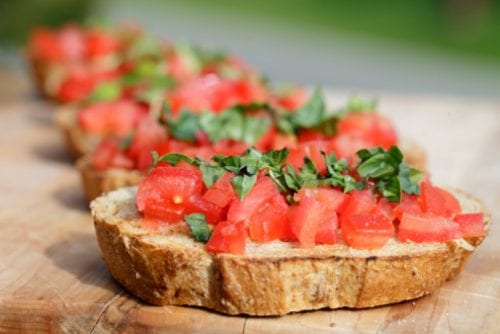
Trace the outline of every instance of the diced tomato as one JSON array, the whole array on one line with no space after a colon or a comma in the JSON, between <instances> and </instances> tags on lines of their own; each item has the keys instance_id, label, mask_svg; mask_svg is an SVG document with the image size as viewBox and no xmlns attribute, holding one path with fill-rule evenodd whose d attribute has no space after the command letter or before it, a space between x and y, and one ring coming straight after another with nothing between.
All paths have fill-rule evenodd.
<instances>
[{"instance_id":1,"label":"diced tomato","mask_svg":"<svg viewBox=\"0 0 500 334\"><path fill-rule=\"evenodd\" d=\"M463 213L455 216L454 218L454 222L458 223L461 232L464 237L476 237L483 236L485 232L483 218L483 213Z\"/></svg>"},{"instance_id":2,"label":"diced tomato","mask_svg":"<svg viewBox=\"0 0 500 334\"><path fill-rule=\"evenodd\" d=\"M315 236L315 242L321 244L333 244L337 242L338 218L337 213L333 210L324 207L322 216Z\"/></svg>"},{"instance_id":3,"label":"diced tomato","mask_svg":"<svg viewBox=\"0 0 500 334\"><path fill-rule=\"evenodd\" d=\"M243 200L236 198L231 202L228 213L228 221L234 222L247 221L257 210L274 197L281 196L274 183L269 177L264 176L258 178L255 185Z\"/></svg>"},{"instance_id":4,"label":"diced tomato","mask_svg":"<svg viewBox=\"0 0 500 334\"><path fill-rule=\"evenodd\" d=\"M74 62L79 61L83 57L85 48L83 35L80 29L72 25L68 25L56 32L46 28L38 28L34 30L30 37L29 47L32 54L37 58L45 61L58 62Z\"/></svg>"},{"instance_id":5,"label":"diced tomato","mask_svg":"<svg viewBox=\"0 0 500 334\"><path fill-rule=\"evenodd\" d=\"M165 142L167 138L166 132L162 125L156 121L151 117L147 116L142 118L137 127L130 145L127 150L127 155L136 161L136 167L140 170L146 170L151 166L152 160L151 152L160 144Z\"/></svg>"},{"instance_id":6,"label":"diced tomato","mask_svg":"<svg viewBox=\"0 0 500 334\"><path fill-rule=\"evenodd\" d=\"M57 94L57 98L61 101L65 103L78 101L83 99L89 95L92 91L96 84L96 78L84 69L79 69L71 72L68 75L60 85L59 90Z\"/></svg>"},{"instance_id":7,"label":"diced tomato","mask_svg":"<svg viewBox=\"0 0 500 334\"><path fill-rule=\"evenodd\" d=\"M170 223L175 223L183 220L188 201L194 195L201 195L203 188L201 173L196 170L171 167L157 167L146 177L139 183L136 200L136 204L139 211L143 213L145 218L160 219Z\"/></svg>"},{"instance_id":8,"label":"diced tomato","mask_svg":"<svg viewBox=\"0 0 500 334\"><path fill-rule=\"evenodd\" d=\"M349 165L353 165L353 162L357 159L356 152L362 149L367 148L371 148L375 146L372 142L366 139L348 134L342 134L340 133L334 138L330 141L331 145L331 149L335 152L338 158L345 158L349 163Z\"/></svg>"},{"instance_id":9,"label":"diced tomato","mask_svg":"<svg viewBox=\"0 0 500 334\"><path fill-rule=\"evenodd\" d=\"M450 218L457 214L461 212L461 207L459 202L452 194L441 188L434 186L427 182L421 182L421 201L422 208L424 212L432 213L436 215Z\"/></svg>"},{"instance_id":10,"label":"diced tomato","mask_svg":"<svg viewBox=\"0 0 500 334\"><path fill-rule=\"evenodd\" d=\"M227 139L224 139L219 141L212 146L213 148L214 153L218 154L227 155L227 156L232 155L241 155L250 147L246 143Z\"/></svg>"},{"instance_id":11,"label":"diced tomato","mask_svg":"<svg viewBox=\"0 0 500 334\"><path fill-rule=\"evenodd\" d=\"M56 62L64 60L64 52L59 42L57 35L52 31L48 29L44 28L39 28L34 30L30 37L30 50L34 55L37 58L48 61L52 61Z\"/></svg>"},{"instance_id":12,"label":"diced tomato","mask_svg":"<svg viewBox=\"0 0 500 334\"><path fill-rule=\"evenodd\" d=\"M322 205L332 211L337 211L347 198L347 195L339 190L327 187L322 187L320 188L301 188L298 193L294 194L294 199L299 202L305 196L313 197L317 200L321 202Z\"/></svg>"},{"instance_id":13,"label":"diced tomato","mask_svg":"<svg viewBox=\"0 0 500 334\"><path fill-rule=\"evenodd\" d=\"M351 247L359 249L374 249L382 247L394 234L394 226L390 220L382 214L352 214L342 221L342 238Z\"/></svg>"},{"instance_id":14,"label":"diced tomato","mask_svg":"<svg viewBox=\"0 0 500 334\"><path fill-rule=\"evenodd\" d=\"M78 114L78 125L85 131L91 133L103 135L122 136L126 135L134 129L142 118L147 114L147 110L132 101L126 100L118 100L116 101L107 101L94 103L80 110Z\"/></svg>"},{"instance_id":15,"label":"diced tomato","mask_svg":"<svg viewBox=\"0 0 500 334\"><path fill-rule=\"evenodd\" d=\"M379 209L377 203L370 190L364 190L360 191L354 190L348 194L347 198L344 203L339 209L342 219L351 215L362 214L368 214L379 213ZM343 225L343 219L342 222Z\"/></svg>"},{"instance_id":16,"label":"diced tomato","mask_svg":"<svg viewBox=\"0 0 500 334\"><path fill-rule=\"evenodd\" d=\"M95 170L102 170L113 167L120 168L133 168L133 162L120 152L118 145L116 141L110 140L103 140L97 147L92 154L91 159L91 164Z\"/></svg>"},{"instance_id":17,"label":"diced tomato","mask_svg":"<svg viewBox=\"0 0 500 334\"><path fill-rule=\"evenodd\" d=\"M246 228L244 222L235 222L225 221L216 225L216 226L206 246L206 249L211 252L218 253L223 253L244 254L246 241Z\"/></svg>"},{"instance_id":18,"label":"diced tomato","mask_svg":"<svg viewBox=\"0 0 500 334\"><path fill-rule=\"evenodd\" d=\"M411 241L419 243L426 242L443 242L452 240L461 237L460 226L459 224L447 218L428 213L416 214L408 212L404 212L401 219L398 232L398 239L402 241Z\"/></svg>"},{"instance_id":19,"label":"diced tomato","mask_svg":"<svg viewBox=\"0 0 500 334\"><path fill-rule=\"evenodd\" d=\"M260 83L249 80L251 79L233 80L223 78L213 73L209 73L192 80L185 84L180 86L171 93L169 97L169 101L173 112L177 114L183 107L195 112L203 110L209 110L214 112L218 112L233 105L240 103L244 104L254 102L260 102L265 101L266 95L266 91Z\"/></svg>"},{"instance_id":20,"label":"diced tomato","mask_svg":"<svg viewBox=\"0 0 500 334\"><path fill-rule=\"evenodd\" d=\"M331 150L331 144L327 141L308 141L310 142L299 143L295 148L291 149L288 158L287 162L297 169L298 169L304 165L304 159L307 155L314 163L318 171L322 173L326 172L326 166L323 155L321 153L322 151L328 154Z\"/></svg>"},{"instance_id":21,"label":"diced tomato","mask_svg":"<svg viewBox=\"0 0 500 334\"><path fill-rule=\"evenodd\" d=\"M340 120L338 127L339 134L346 134L352 137L359 138L371 142L375 146L380 146L386 149L397 143L397 135L395 130L391 123L385 118L379 114L375 113L359 112L357 113L350 113Z\"/></svg>"},{"instance_id":22,"label":"diced tomato","mask_svg":"<svg viewBox=\"0 0 500 334\"><path fill-rule=\"evenodd\" d=\"M296 136L290 134L286 134L280 133L278 131L274 137L272 145L272 149L279 150L285 148L294 149L297 145L297 140Z\"/></svg>"},{"instance_id":23,"label":"diced tomato","mask_svg":"<svg viewBox=\"0 0 500 334\"><path fill-rule=\"evenodd\" d=\"M381 197L379 201L377 207L380 213L381 213L388 219L392 222L395 218L393 207L395 205L390 202L384 197Z\"/></svg>"},{"instance_id":24,"label":"diced tomato","mask_svg":"<svg viewBox=\"0 0 500 334\"><path fill-rule=\"evenodd\" d=\"M269 202L265 202L263 206L258 208L256 212L254 212L248 220L248 225L249 235L252 240L259 242L263 242L280 239L283 236L285 228L288 223L288 219L287 215L288 211L288 206L282 196L273 197Z\"/></svg>"},{"instance_id":25,"label":"diced tomato","mask_svg":"<svg viewBox=\"0 0 500 334\"><path fill-rule=\"evenodd\" d=\"M305 196L301 200L297 206L290 208L289 215L291 230L298 240L301 247L313 247L315 244L316 234L318 230L322 216L322 207L320 202L311 197Z\"/></svg>"},{"instance_id":26,"label":"diced tomato","mask_svg":"<svg viewBox=\"0 0 500 334\"><path fill-rule=\"evenodd\" d=\"M85 43L82 31L77 26L68 25L61 29L57 34L59 44L64 54L65 61L74 62L79 60L83 58L85 50Z\"/></svg>"},{"instance_id":27,"label":"diced tomato","mask_svg":"<svg viewBox=\"0 0 500 334\"><path fill-rule=\"evenodd\" d=\"M203 195L203 199L221 208L226 208L235 198L236 200L237 195L230 181L234 174L227 172L216 181Z\"/></svg>"},{"instance_id":28,"label":"diced tomato","mask_svg":"<svg viewBox=\"0 0 500 334\"><path fill-rule=\"evenodd\" d=\"M281 95L276 98L276 103L278 106L290 111L296 110L304 104L307 98L305 90L300 87L294 87L293 89Z\"/></svg>"},{"instance_id":29,"label":"diced tomato","mask_svg":"<svg viewBox=\"0 0 500 334\"><path fill-rule=\"evenodd\" d=\"M321 132L317 130L311 129L305 129L305 128L299 130L298 137L299 142L316 141L322 141L327 140L326 136Z\"/></svg>"},{"instance_id":30,"label":"diced tomato","mask_svg":"<svg viewBox=\"0 0 500 334\"><path fill-rule=\"evenodd\" d=\"M274 141L274 138L276 134L276 129L274 125L270 125L267 131L256 141L254 145L257 150L262 151L267 151L271 149Z\"/></svg>"},{"instance_id":31,"label":"diced tomato","mask_svg":"<svg viewBox=\"0 0 500 334\"><path fill-rule=\"evenodd\" d=\"M119 41L113 36L108 33L101 31L93 30L87 32L85 36L86 50L86 56L89 58L95 58L105 56L113 53L118 51L120 47Z\"/></svg>"},{"instance_id":32,"label":"diced tomato","mask_svg":"<svg viewBox=\"0 0 500 334\"><path fill-rule=\"evenodd\" d=\"M395 216L400 220L401 220L403 213L407 212L410 213L418 214L422 213L421 205L420 204L417 196L415 195L410 195L403 192L401 201L395 206L393 211Z\"/></svg>"},{"instance_id":33,"label":"diced tomato","mask_svg":"<svg viewBox=\"0 0 500 334\"><path fill-rule=\"evenodd\" d=\"M200 194L195 194L189 198L187 204L186 202L185 214L197 213L201 213L205 215L206 221L210 224L215 225L225 219L225 214L227 210L224 210L224 208L216 206L216 205L203 199Z\"/></svg>"}]
</instances>

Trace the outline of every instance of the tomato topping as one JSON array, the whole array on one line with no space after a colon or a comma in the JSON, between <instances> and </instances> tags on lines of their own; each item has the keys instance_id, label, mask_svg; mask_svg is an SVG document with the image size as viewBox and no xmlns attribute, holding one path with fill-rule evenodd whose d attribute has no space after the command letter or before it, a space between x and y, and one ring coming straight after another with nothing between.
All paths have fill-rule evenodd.
<instances>
[{"instance_id":1,"label":"tomato topping","mask_svg":"<svg viewBox=\"0 0 500 334\"><path fill-rule=\"evenodd\" d=\"M188 201L194 195L201 195L203 187L200 171L195 170L172 167L157 167L149 175L140 182L137 193L136 204L139 211L143 212L145 219L159 219L169 223L175 223L183 220Z\"/></svg>"},{"instance_id":2,"label":"tomato topping","mask_svg":"<svg viewBox=\"0 0 500 334\"><path fill-rule=\"evenodd\" d=\"M400 220L401 220L403 213L407 212L410 213L418 214L422 213L421 205L420 204L417 196L415 195L411 195L404 193L403 192L401 201L395 206L393 211L395 216Z\"/></svg>"},{"instance_id":3,"label":"tomato topping","mask_svg":"<svg viewBox=\"0 0 500 334\"><path fill-rule=\"evenodd\" d=\"M210 202L205 200L200 194L195 194L189 198L186 204L185 210L185 214L197 213L201 213L205 215L206 221L210 224L215 225L221 221L224 220L226 211L228 211Z\"/></svg>"},{"instance_id":4,"label":"tomato topping","mask_svg":"<svg viewBox=\"0 0 500 334\"><path fill-rule=\"evenodd\" d=\"M370 190L364 190L360 191L354 190L347 195L347 198L343 204L339 209L342 219L351 215L360 214L369 214L378 213L379 209L377 203Z\"/></svg>"},{"instance_id":5,"label":"tomato topping","mask_svg":"<svg viewBox=\"0 0 500 334\"><path fill-rule=\"evenodd\" d=\"M108 33L101 31L94 30L87 32L85 37L86 47L86 56L90 58L95 58L105 56L118 51L120 47L119 41L113 36Z\"/></svg>"},{"instance_id":6,"label":"tomato topping","mask_svg":"<svg viewBox=\"0 0 500 334\"><path fill-rule=\"evenodd\" d=\"M351 247L359 249L374 249L382 247L394 234L394 227L391 220L382 214L352 214L342 221L342 238Z\"/></svg>"},{"instance_id":7,"label":"tomato topping","mask_svg":"<svg viewBox=\"0 0 500 334\"><path fill-rule=\"evenodd\" d=\"M234 222L247 221L257 210L274 197L281 196L273 181L268 177L263 176L258 178L255 185L243 200L236 198L231 202L228 213L228 221Z\"/></svg>"},{"instance_id":8,"label":"tomato topping","mask_svg":"<svg viewBox=\"0 0 500 334\"><path fill-rule=\"evenodd\" d=\"M386 198L382 197L379 201L377 207L380 213L382 214L388 219L392 222L395 218L395 216L393 208L394 204L388 201Z\"/></svg>"},{"instance_id":9,"label":"tomato topping","mask_svg":"<svg viewBox=\"0 0 500 334\"><path fill-rule=\"evenodd\" d=\"M137 169L141 171L147 170L151 165L152 161L152 157L151 153L156 146L164 143L167 138L166 132L162 125L160 124L151 117L147 116L142 118L135 132L132 140L127 150L127 155L135 161Z\"/></svg>"},{"instance_id":10,"label":"tomato topping","mask_svg":"<svg viewBox=\"0 0 500 334\"><path fill-rule=\"evenodd\" d=\"M230 202L237 198L237 195L230 181L233 176L232 173L227 172L217 180L203 195L203 199L221 208L226 208L230 203Z\"/></svg>"},{"instance_id":11,"label":"tomato topping","mask_svg":"<svg viewBox=\"0 0 500 334\"><path fill-rule=\"evenodd\" d=\"M322 216L321 203L313 198L314 197L304 196L297 206L290 208L289 214L291 231L298 241L301 247L314 247L316 235Z\"/></svg>"},{"instance_id":12,"label":"tomato topping","mask_svg":"<svg viewBox=\"0 0 500 334\"><path fill-rule=\"evenodd\" d=\"M411 241L419 243L424 242L443 242L452 240L461 237L460 225L450 219L429 213L416 214L408 212L404 212L399 226L398 239L402 241Z\"/></svg>"},{"instance_id":13,"label":"tomato topping","mask_svg":"<svg viewBox=\"0 0 500 334\"><path fill-rule=\"evenodd\" d=\"M133 161L132 161L122 153L121 153L117 142L112 140L105 140L100 143L92 154L91 159L91 164L95 170L103 170L111 167L122 168L128 169L133 168Z\"/></svg>"},{"instance_id":14,"label":"tomato topping","mask_svg":"<svg viewBox=\"0 0 500 334\"><path fill-rule=\"evenodd\" d=\"M216 226L206 246L206 250L217 253L223 253L244 254L246 241L246 228L244 222L235 222L225 221L216 225Z\"/></svg>"},{"instance_id":15,"label":"tomato topping","mask_svg":"<svg viewBox=\"0 0 500 334\"><path fill-rule=\"evenodd\" d=\"M326 172L326 166L323 155L322 156L321 151L326 152L326 153L331 152L331 144L326 141L310 141L308 142L300 143L294 148L290 149L290 151L287 162L291 164L295 169L298 169L304 165L304 159L307 155L314 163L318 171L322 173Z\"/></svg>"},{"instance_id":16,"label":"tomato topping","mask_svg":"<svg viewBox=\"0 0 500 334\"><path fill-rule=\"evenodd\" d=\"M325 187L320 188L301 188L298 193L294 194L294 199L299 202L300 202L303 197L307 196L312 197L321 202L322 205L326 207L331 211L337 211L347 198L347 195L339 190L331 188Z\"/></svg>"},{"instance_id":17,"label":"tomato topping","mask_svg":"<svg viewBox=\"0 0 500 334\"><path fill-rule=\"evenodd\" d=\"M442 216L450 218L457 214L461 212L461 207L459 201L450 193L445 190L438 187L434 186L427 182L421 182L421 203L423 211L435 214L435 215Z\"/></svg>"},{"instance_id":18,"label":"tomato topping","mask_svg":"<svg viewBox=\"0 0 500 334\"><path fill-rule=\"evenodd\" d=\"M373 146L380 146L386 149L397 143L397 134L389 120L378 114L374 113L359 112L357 113L349 113L341 119L338 125L338 129L339 133L362 139L367 142L371 142Z\"/></svg>"},{"instance_id":19,"label":"tomato topping","mask_svg":"<svg viewBox=\"0 0 500 334\"><path fill-rule=\"evenodd\" d=\"M264 242L279 239L283 236L285 228L288 222L287 214L288 212L288 206L282 196L277 196L272 199L254 212L248 220L248 225L249 235L252 240L260 242Z\"/></svg>"},{"instance_id":20,"label":"tomato topping","mask_svg":"<svg viewBox=\"0 0 500 334\"><path fill-rule=\"evenodd\" d=\"M142 118L147 114L147 110L132 101L124 100L113 101L97 102L82 109L78 114L78 125L87 132L103 135L122 136L126 135L134 129Z\"/></svg>"},{"instance_id":21,"label":"tomato topping","mask_svg":"<svg viewBox=\"0 0 500 334\"><path fill-rule=\"evenodd\" d=\"M464 237L476 237L483 236L485 232L483 218L483 213L463 213L455 216L453 221L459 224L460 231Z\"/></svg>"},{"instance_id":22,"label":"tomato topping","mask_svg":"<svg viewBox=\"0 0 500 334\"><path fill-rule=\"evenodd\" d=\"M240 103L244 104L254 102L265 101L265 89L260 83L249 81L251 79L239 80L231 80L223 78L215 74L211 73L197 78L179 87L171 93L169 98L172 111L175 113L179 112L183 107L196 112L203 110L208 110L218 112L233 105Z\"/></svg>"}]
</instances>

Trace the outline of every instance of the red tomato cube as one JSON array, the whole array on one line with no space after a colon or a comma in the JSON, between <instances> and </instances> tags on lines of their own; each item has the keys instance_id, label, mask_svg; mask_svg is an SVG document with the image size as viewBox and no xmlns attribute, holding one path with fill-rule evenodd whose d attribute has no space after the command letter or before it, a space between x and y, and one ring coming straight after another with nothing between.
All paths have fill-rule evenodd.
<instances>
[{"instance_id":1,"label":"red tomato cube","mask_svg":"<svg viewBox=\"0 0 500 334\"><path fill-rule=\"evenodd\" d=\"M444 242L459 238L462 236L459 224L447 218L428 213L417 214L408 212L403 213L398 232L398 239L401 241L411 241L419 243L426 242Z\"/></svg>"},{"instance_id":2,"label":"red tomato cube","mask_svg":"<svg viewBox=\"0 0 500 334\"><path fill-rule=\"evenodd\" d=\"M350 215L342 222L342 238L351 247L359 249L374 249L382 247L394 234L394 226L391 220L382 214L356 214Z\"/></svg>"},{"instance_id":3,"label":"red tomato cube","mask_svg":"<svg viewBox=\"0 0 500 334\"><path fill-rule=\"evenodd\" d=\"M218 253L223 253L244 254L247 234L245 226L243 222L233 222L225 221L218 224L215 228L206 246L206 249L211 252Z\"/></svg>"},{"instance_id":4,"label":"red tomato cube","mask_svg":"<svg viewBox=\"0 0 500 334\"><path fill-rule=\"evenodd\" d=\"M454 218L454 222L458 223L460 230L464 237L476 237L483 236L485 232L483 218L483 213L463 213L455 216Z\"/></svg>"}]
</instances>

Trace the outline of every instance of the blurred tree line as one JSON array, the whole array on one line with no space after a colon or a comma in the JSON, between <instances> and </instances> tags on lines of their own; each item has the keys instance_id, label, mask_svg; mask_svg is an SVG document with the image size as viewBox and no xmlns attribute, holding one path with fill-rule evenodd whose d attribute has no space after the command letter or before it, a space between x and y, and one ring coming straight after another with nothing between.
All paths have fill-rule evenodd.
<instances>
[{"instance_id":1,"label":"blurred tree line","mask_svg":"<svg viewBox=\"0 0 500 334\"><path fill-rule=\"evenodd\" d=\"M368 36L374 36L460 52L486 56L500 61L500 0L352 0L348 1L334 0L213 0L140 0L143 7L152 2L163 5L168 9L169 4L188 6L191 10L199 12L214 11L220 14L220 19L224 20L225 15L264 18L298 26L302 29L327 33L331 31L343 31ZM0 43L21 43L31 28L40 24L57 26L69 20L80 22L90 14L95 14L99 4L104 2L116 6L125 6L133 0L0 0ZM97 13L102 16L107 13Z\"/></svg>"}]
</instances>

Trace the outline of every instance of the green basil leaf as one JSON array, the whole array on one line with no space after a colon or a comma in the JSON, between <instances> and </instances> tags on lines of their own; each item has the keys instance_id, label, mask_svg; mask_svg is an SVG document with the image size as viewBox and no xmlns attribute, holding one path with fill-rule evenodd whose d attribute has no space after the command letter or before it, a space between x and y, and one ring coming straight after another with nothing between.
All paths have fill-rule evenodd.
<instances>
[{"instance_id":1,"label":"green basil leaf","mask_svg":"<svg viewBox=\"0 0 500 334\"><path fill-rule=\"evenodd\" d=\"M121 95L122 86L116 81L106 81L98 84L93 90L89 98L89 100L93 102L102 101L112 101L118 99Z\"/></svg>"},{"instance_id":2,"label":"green basil leaf","mask_svg":"<svg viewBox=\"0 0 500 334\"><path fill-rule=\"evenodd\" d=\"M182 140L190 141L194 141L196 138L196 133L202 130L199 123L199 119L197 115L184 109L182 109L178 116L176 120L169 118L168 122L169 130L169 134L175 138Z\"/></svg>"},{"instance_id":3,"label":"green basil leaf","mask_svg":"<svg viewBox=\"0 0 500 334\"><path fill-rule=\"evenodd\" d=\"M255 184L257 179L257 175L235 175L231 180L231 182L240 200L243 200L248 194L251 190Z\"/></svg>"},{"instance_id":4,"label":"green basil leaf","mask_svg":"<svg viewBox=\"0 0 500 334\"><path fill-rule=\"evenodd\" d=\"M288 157L290 151L286 148L283 149L279 150L274 150L267 152L262 155L262 160L266 163L272 166L276 166L280 165L284 163Z\"/></svg>"},{"instance_id":5,"label":"green basil leaf","mask_svg":"<svg viewBox=\"0 0 500 334\"><path fill-rule=\"evenodd\" d=\"M226 171L222 168L218 166L213 166L209 164L201 164L200 163L199 168L202 173L202 177L203 181L207 188L211 187Z\"/></svg>"},{"instance_id":6,"label":"green basil leaf","mask_svg":"<svg viewBox=\"0 0 500 334\"><path fill-rule=\"evenodd\" d=\"M323 121L326 117L326 113L325 102L320 88L316 88L312 95L306 103L300 108L295 112L291 114L291 120L296 127L309 128L315 127Z\"/></svg>"},{"instance_id":7,"label":"green basil leaf","mask_svg":"<svg viewBox=\"0 0 500 334\"><path fill-rule=\"evenodd\" d=\"M358 165L357 169L360 176L365 177L378 178L394 174L397 169L397 166L392 158L385 154L376 154L371 157Z\"/></svg>"},{"instance_id":8,"label":"green basil leaf","mask_svg":"<svg viewBox=\"0 0 500 334\"><path fill-rule=\"evenodd\" d=\"M399 179L396 177L391 177L385 180L380 180L377 184L377 186L382 195L389 201L392 202L400 202L402 193L402 188Z\"/></svg>"},{"instance_id":9,"label":"green basil leaf","mask_svg":"<svg viewBox=\"0 0 500 334\"><path fill-rule=\"evenodd\" d=\"M205 243L209 240L213 230L206 222L206 218L204 214L196 213L184 216L184 220L188 225L190 230L193 237L196 241L205 242Z\"/></svg>"},{"instance_id":10,"label":"green basil leaf","mask_svg":"<svg viewBox=\"0 0 500 334\"><path fill-rule=\"evenodd\" d=\"M402 188L402 190L409 194L420 194L420 188L419 184L423 176L422 172L413 168L410 168L407 163L403 162L399 164L399 171L398 178Z\"/></svg>"},{"instance_id":11,"label":"green basil leaf","mask_svg":"<svg viewBox=\"0 0 500 334\"><path fill-rule=\"evenodd\" d=\"M164 162L169 164L173 166L175 166L181 162L182 161L184 161L192 165L194 164L194 160L187 156L179 153L170 153L160 156L162 157L157 158L156 162ZM155 151L156 156L158 155Z\"/></svg>"}]
</instances>

